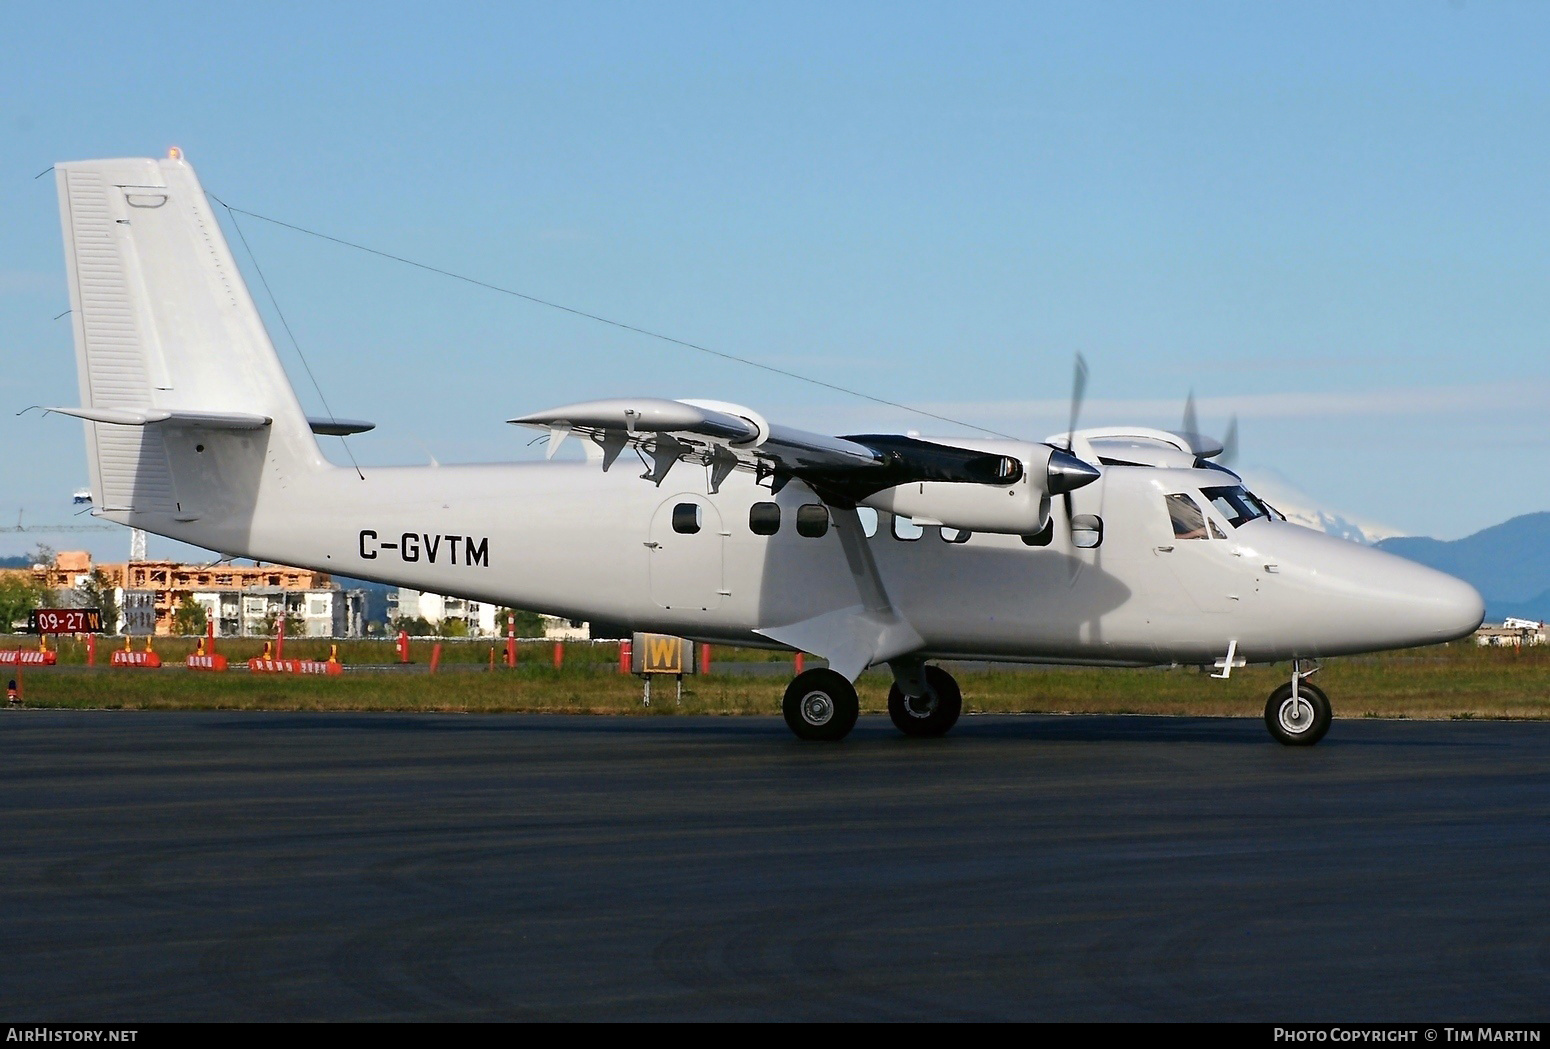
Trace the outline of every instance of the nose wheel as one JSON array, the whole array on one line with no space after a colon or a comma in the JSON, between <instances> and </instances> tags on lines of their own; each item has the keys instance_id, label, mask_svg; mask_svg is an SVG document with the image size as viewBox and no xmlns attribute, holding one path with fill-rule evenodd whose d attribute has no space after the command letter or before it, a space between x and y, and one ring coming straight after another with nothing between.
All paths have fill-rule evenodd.
<instances>
[{"instance_id":1,"label":"nose wheel","mask_svg":"<svg viewBox=\"0 0 1550 1049\"><path fill-rule=\"evenodd\" d=\"M1294 671L1294 680L1281 686L1271 693L1265 708L1265 721L1271 735L1280 743L1290 746L1311 746L1320 741L1328 730L1332 719L1332 710L1328 699L1321 689L1301 679L1302 675Z\"/></svg>"},{"instance_id":2,"label":"nose wheel","mask_svg":"<svg viewBox=\"0 0 1550 1049\"><path fill-rule=\"evenodd\" d=\"M828 668L812 668L796 676L786 690L783 702L783 715L788 726L799 739L814 741L837 741L844 738L853 728L859 713L858 695L853 684L841 674Z\"/></svg>"}]
</instances>

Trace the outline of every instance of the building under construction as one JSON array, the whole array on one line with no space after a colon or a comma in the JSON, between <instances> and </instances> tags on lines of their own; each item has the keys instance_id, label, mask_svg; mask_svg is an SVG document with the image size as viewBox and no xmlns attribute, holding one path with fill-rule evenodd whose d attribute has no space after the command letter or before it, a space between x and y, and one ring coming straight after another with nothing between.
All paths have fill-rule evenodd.
<instances>
[{"instance_id":1,"label":"building under construction","mask_svg":"<svg viewBox=\"0 0 1550 1049\"><path fill-rule=\"evenodd\" d=\"M112 591L121 615L114 632L173 634L175 611L188 599L201 606L218 636L268 636L274 632L276 621L284 615L289 633L298 636L327 637L361 637L365 623L365 592L340 590L327 573L278 565L190 564L161 560L133 560L126 563L93 563L87 551L58 552L52 565L32 567L33 577L67 601L94 583Z\"/></svg>"}]
</instances>

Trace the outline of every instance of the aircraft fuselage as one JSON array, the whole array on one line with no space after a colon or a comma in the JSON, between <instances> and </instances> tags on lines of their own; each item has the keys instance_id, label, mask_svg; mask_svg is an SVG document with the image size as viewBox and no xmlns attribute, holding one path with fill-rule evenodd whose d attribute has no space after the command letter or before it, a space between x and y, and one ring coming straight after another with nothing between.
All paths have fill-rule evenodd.
<instances>
[{"instance_id":1,"label":"aircraft fuselage","mask_svg":"<svg viewBox=\"0 0 1550 1049\"><path fill-rule=\"evenodd\" d=\"M733 643L772 645L768 630L854 606L861 600L834 522L807 486L793 481L776 496L741 470L710 494L704 468L682 463L656 488L623 458L605 473L596 462L369 468L363 474L327 465L263 483L287 488L284 515L266 517L264 499L247 508L227 507L189 522L135 520L142 527L222 551L580 619L606 619L642 629ZM1238 655L1254 662L1334 655L1429 643L1467 634L1481 620L1478 594L1453 578L1376 550L1274 519L1251 520L1236 528L1211 510L1214 538L1178 539L1171 528L1164 497L1223 483L1219 471L1107 466L1100 481L1074 494L1074 513L1097 515L1103 527L1100 545L1079 550L1058 508L1048 546L1029 546L1018 536L959 532L934 526L913 529L881 512L867 541L889 601L923 639L922 656L1108 664L1211 663L1235 640Z\"/></svg>"}]
</instances>

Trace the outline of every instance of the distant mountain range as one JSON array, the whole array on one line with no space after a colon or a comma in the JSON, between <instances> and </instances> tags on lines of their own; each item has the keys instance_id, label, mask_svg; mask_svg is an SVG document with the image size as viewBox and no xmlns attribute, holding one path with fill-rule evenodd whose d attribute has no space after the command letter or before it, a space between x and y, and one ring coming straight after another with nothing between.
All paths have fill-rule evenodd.
<instances>
[{"instance_id":1,"label":"distant mountain range","mask_svg":"<svg viewBox=\"0 0 1550 1049\"><path fill-rule=\"evenodd\" d=\"M1488 622L1514 616L1544 621L1550 619L1550 511L1522 515L1458 540L1447 541L1418 537L1386 538L1375 544L1379 548L1452 574L1474 585L1486 600Z\"/></svg>"}]
</instances>

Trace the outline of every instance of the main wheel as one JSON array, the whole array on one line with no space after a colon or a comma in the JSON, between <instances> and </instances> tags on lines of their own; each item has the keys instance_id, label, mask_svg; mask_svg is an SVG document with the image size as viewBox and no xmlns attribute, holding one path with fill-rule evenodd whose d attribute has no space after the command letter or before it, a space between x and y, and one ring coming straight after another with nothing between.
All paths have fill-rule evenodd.
<instances>
[{"instance_id":1,"label":"main wheel","mask_svg":"<svg viewBox=\"0 0 1550 1049\"><path fill-rule=\"evenodd\" d=\"M924 673L927 688L925 696L911 698L895 683L890 689L888 703L890 717L897 728L906 735L914 737L938 737L947 733L960 717L962 707L961 692L954 678L944 670L935 666L926 666Z\"/></svg>"},{"instance_id":2,"label":"main wheel","mask_svg":"<svg viewBox=\"0 0 1550 1049\"><path fill-rule=\"evenodd\" d=\"M1291 683L1283 684L1270 695L1265 708L1265 721L1272 736L1281 743L1290 746L1310 746L1318 743L1329 729L1332 717L1331 706L1327 697L1317 686L1302 681L1298 687L1298 698L1293 700Z\"/></svg>"},{"instance_id":3,"label":"main wheel","mask_svg":"<svg viewBox=\"0 0 1550 1049\"><path fill-rule=\"evenodd\" d=\"M828 668L813 668L798 675L789 685L784 695L783 712L786 722L794 734L803 740L834 741L842 739L851 731L858 717L859 705L856 689L844 676Z\"/></svg>"}]
</instances>

